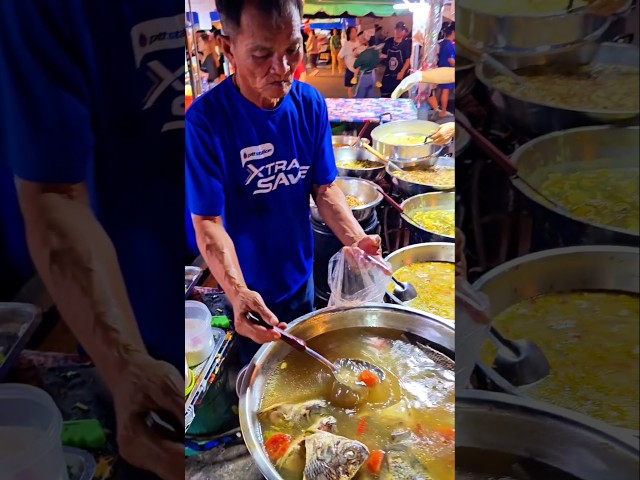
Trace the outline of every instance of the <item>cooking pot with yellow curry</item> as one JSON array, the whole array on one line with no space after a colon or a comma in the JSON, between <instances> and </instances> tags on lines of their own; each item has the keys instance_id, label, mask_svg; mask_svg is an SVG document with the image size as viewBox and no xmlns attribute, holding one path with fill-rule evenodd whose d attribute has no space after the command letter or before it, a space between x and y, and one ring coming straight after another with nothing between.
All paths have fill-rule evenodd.
<instances>
[{"instance_id":1,"label":"cooking pot with yellow curry","mask_svg":"<svg viewBox=\"0 0 640 480\"><path fill-rule=\"evenodd\" d=\"M427 478L435 480L454 479L454 361L455 337L453 327L431 315L396 305L372 304L364 307L324 309L302 317L289 324L287 331L304 340L314 349L332 361L342 358L357 358L371 362L385 371L384 380L367 378L368 400L351 409L340 408L330 402L331 375L322 364L280 342L264 344L238 378L240 424L246 445L261 473L269 480L335 479L356 480Z\"/></svg>"},{"instance_id":2,"label":"cooking pot with yellow curry","mask_svg":"<svg viewBox=\"0 0 640 480\"><path fill-rule=\"evenodd\" d=\"M637 378L639 374L639 354L640 258L638 248L609 246L585 246L554 249L535 253L507 262L482 276L473 286L489 297L493 324L506 338L531 340L542 349L551 366L551 374L536 384L515 391L538 400L574 411L607 423L618 428L638 433L639 423ZM495 346L488 339L483 348L481 368L486 372L495 357Z\"/></svg>"},{"instance_id":3,"label":"cooking pot with yellow curry","mask_svg":"<svg viewBox=\"0 0 640 480\"><path fill-rule=\"evenodd\" d=\"M409 240L410 244L417 244L429 242L455 242L455 192L431 192L411 197L402 202L401 206L405 214L403 218L408 226L410 234Z\"/></svg>"},{"instance_id":4,"label":"cooking pot with yellow curry","mask_svg":"<svg viewBox=\"0 0 640 480\"><path fill-rule=\"evenodd\" d=\"M404 120L402 121L394 121L382 124L373 129L371 133L372 147L384 156L394 162L400 163L438 156L445 148L424 140L429 135L435 132L439 127L438 123L421 120Z\"/></svg>"},{"instance_id":5,"label":"cooking pot with yellow curry","mask_svg":"<svg viewBox=\"0 0 640 480\"><path fill-rule=\"evenodd\" d=\"M565 245L624 245L637 246L639 241L639 195L638 136L640 132L638 127L619 128L608 126L578 128L553 133L535 139L523 145L510 158L518 170L518 176L512 180L514 186L521 195L528 210L540 223L551 225ZM557 205L552 205L541 197L517 177L523 178L539 192Z\"/></svg>"},{"instance_id":6,"label":"cooking pot with yellow curry","mask_svg":"<svg viewBox=\"0 0 640 480\"><path fill-rule=\"evenodd\" d=\"M394 276L398 281L411 283L416 290L418 295L414 300L404 303L393 295L394 284L390 281L387 292L388 298L395 304L403 305L420 310L443 319L449 322L453 322L455 318L455 243L433 242L408 246L398 250L389 255L385 259L391 266Z\"/></svg>"}]
</instances>

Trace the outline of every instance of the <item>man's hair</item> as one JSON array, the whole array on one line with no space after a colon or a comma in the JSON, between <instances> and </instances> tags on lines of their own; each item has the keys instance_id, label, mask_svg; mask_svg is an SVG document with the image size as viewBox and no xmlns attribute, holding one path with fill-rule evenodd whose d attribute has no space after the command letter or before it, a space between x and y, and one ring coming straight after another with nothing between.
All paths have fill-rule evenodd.
<instances>
[{"instance_id":1,"label":"man's hair","mask_svg":"<svg viewBox=\"0 0 640 480\"><path fill-rule=\"evenodd\" d=\"M249 5L255 6L260 11L265 14L277 17L286 14L291 6L295 7L301 16L303 12L303 4L301 0L215 0L216 8L218 13L224 30L227 35L231 31L237 31L240 27L242 13L245 7Z\"/></svg>"}]
</instances>

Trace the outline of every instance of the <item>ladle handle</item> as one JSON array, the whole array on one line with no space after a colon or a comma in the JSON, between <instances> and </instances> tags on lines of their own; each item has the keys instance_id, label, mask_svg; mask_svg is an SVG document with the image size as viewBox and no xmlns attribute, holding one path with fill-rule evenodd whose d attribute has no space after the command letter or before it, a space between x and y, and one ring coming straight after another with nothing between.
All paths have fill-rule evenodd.
<instances>
[{"instance_id":1,"label":"ladle handle","mask_svg":"<svg viewBox=\"0 0 640 480\"><path fill-rule=\"evenodd\" d=\"M401 206L389 195L385 192L384 191L380 186L376 185L376 189L395 210L402 214L404 212Z\"/></svg>"},{"instance_id":2,"label":"ladle handle","mask_svg":"<svg viewBox=\"0 0 640 480\"><path fill-rule=\"evenodd\" d=\"M280 334L282 342L283 341L293 348L299 351L303 352L307 349L305 341L288 333L281 329L277 327L271 325L266 322L255 313L248 312L246 316L251 322L257 325L262 326L268 329L272 329L276 331Z\"/></svg>"},{"instance_id":3,"label":"ladle handle","mask_svg":"<svg viewBox=\"0 0 640 480\"><path fill-rule=\"evenodd\" d=\"M365 143L361 142L361 147L363 148L380 160L383 164L388 164L390 160L385 157L379 152L369 145Z\"/></svg>"},{"instance_id":4,"label":"ladle handle","mask_svg":"<svg viewBox=\"0 0 640 480\"><path fill-rule=\"evenodd\" d=\"M469 134L476 144L488 155L500 164L500 165L506 172L509 176L513 176L517 175L517 170L507 155L506 155L501 151L490 141L483 135L469 124L466 120L458 116L455 121L460 124Z\"/></svg>"}]
</instances>

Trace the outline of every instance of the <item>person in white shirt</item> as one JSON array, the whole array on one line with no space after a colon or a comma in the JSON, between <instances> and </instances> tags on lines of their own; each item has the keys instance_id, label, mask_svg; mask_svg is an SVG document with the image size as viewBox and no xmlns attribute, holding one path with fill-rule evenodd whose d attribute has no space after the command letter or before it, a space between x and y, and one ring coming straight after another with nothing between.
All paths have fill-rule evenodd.
<instances>
[{"instance_id":1,"label":"person in white shirt","mask_svg":"<svg viewBox=\"0 0 640 480\"><path fill-rule=\"evenodd\" d=\"M356 27L349 27L347 30L347 41L343 45L338 55L339 58L344 62L345 68L344 86L347 87L348 98L353 98L353 87L355 82L351 82L355 77L356 70L354 66L355 59L362 49L361 43L357 41L357 34Z\"/></svg>"}]
</instances>

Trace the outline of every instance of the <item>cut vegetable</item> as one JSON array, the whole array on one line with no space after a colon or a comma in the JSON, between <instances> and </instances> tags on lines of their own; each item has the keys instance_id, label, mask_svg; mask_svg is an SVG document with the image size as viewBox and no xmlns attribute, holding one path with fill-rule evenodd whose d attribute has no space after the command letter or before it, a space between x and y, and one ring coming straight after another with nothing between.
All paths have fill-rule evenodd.
<instances>
[{"instance_id":1,"label":"cut vegetable","mask_svg":"<svg viewBox=\"0 0 640 480\"><path fill-rule=\"evenodd\" d=\"M291 442L291 436L283 433L277 433L267 439L265 443L265 449L267 453L270 460L275 461L282 457L287 450Z\"/></svg>"},{"instance_id":2,"label":"cut vegetable","mask_svg":"<svg viewBox=\"0 0 640 480\"><path fill-rule=\"evenodd\" d=\"M363 370L360 374L358 378L361 381L368 387L372 387L376 385L377 384L379 380L377 376L372 372L367 370Z\"/></svg>"},{"instance_id":3,"label":"cut vegetable","mask_svg":"<svg viewBox=\"0 0 640 480\"><path fill-rule=\"evenodd\" d=\"M375 475L379 474L380 470L381 470L382 464L384 458L385 452L380 450L375 450L371 452L371 453L367 461L367 467L370 472Z\"/></svg>"},{"instance_id":4,"label":"cut vegetable","mask_svg":"<svg viewBox=\"0 0 640 480\"><path fill-rule=\"evenodd\" d=\"M357 435L360 436L364 432L365 428L366 418L362 418L359 423L357 430Z\"/></svg>"}]
</instances>

